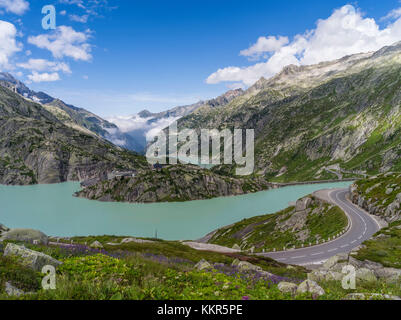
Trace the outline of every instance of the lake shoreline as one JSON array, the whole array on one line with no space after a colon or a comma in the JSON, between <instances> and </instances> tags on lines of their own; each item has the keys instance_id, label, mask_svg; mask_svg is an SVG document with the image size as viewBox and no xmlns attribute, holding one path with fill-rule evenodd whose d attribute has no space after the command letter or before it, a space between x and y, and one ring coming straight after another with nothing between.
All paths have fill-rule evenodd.
<instances>
[{"instance_id":1,"label":"lake shoreline","mask_svg":"<svg viewBox=\"0 0 401 320\"><path fill-rule=\"evenodd\" d=\"M131 236L147 238L153 238L156 231L161 239L170 240L179 240L198 239L219 228L234 223L243 219L276 212L288 207L289 203L318 190L327 188L348 187L348 182L290 186L237 196L223 197L207 200L198 200L186 202L137 204L93 201L70 196L79 189L79 183L67 182L59 184L27 186L0 186L0 199L2 206L0 217L4 224L14 228L18 227L38 229L50 235L65 237L112 234L118 236Z\"/></svg>"}]
</instances>

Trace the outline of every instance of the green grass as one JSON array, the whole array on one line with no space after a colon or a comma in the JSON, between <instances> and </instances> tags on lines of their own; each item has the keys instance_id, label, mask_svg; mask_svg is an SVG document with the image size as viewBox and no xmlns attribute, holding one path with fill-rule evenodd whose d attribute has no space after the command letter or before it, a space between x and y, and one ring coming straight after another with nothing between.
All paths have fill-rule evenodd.
<instances>
[{"instance_id":1,"label":"green grass","mask_svg":"<svg viewBox=\"0 0 401 320\"><path fill-rule=\"evenodd\" d=\"M381 237L367 241L363 244L367 247L362 249L361 249L356 257L357 259L362 260L367 260L376 262L380 263L386 267L401 268L401 229L397 228L401 226L401 222L396 222L391 224L388 228L383 229L374 236L378 236L381 235Z\"/></svg>"},{"instance_id":2,"label":"green grass","mask_svg":"<svg viewBox=\"0 0 401 320\"><path fill-rule=\"evenodd\" d=\"M224 264L228 266L236 259L246 260L272 273L293 279L306 279L305 269L301 267L287 268L287 266L267 258L249 256L242 254L227 255L209 252L197 251L180 243L163 241L159 240L151 244L141 244L131 243L118 246L105 246L107 255L94 252L85 253L72 251L51 246L24 244L28 248L48 254L62 261L63 265L57 269L57 289L48 291L38 290L42 275L22 266L19 260L10 258L0 257L1 284L0 289L0 299L8 299L4 291L4 282L8 281L27 292L38 291L34 294L25 296L20 299L82 299L86 300L123 299L228 299L240 300L244 295L254 299L282 299L286 298L273 286L268 290L266 281L250 281L235 274L229 275L217 271L201 272L194 270L194 265L202 259L215 263ZM84 237L74 238L74 243L81 243L95 241L119 241L122 237L104 236L102 237Z\"/></svg>"},{"instance_id":3,"label":"green grass","mask_svg":"<svg viewBox=\"0 0 401 320\"><path fill-rule=\"evenodd\" d=\"M388 205L394 202L397 196L397 195L401 193L401 174L399 171L398 173L388 174L381 174L374 178L360 180L356 182L357 192L372 203L376 203L381 209L379 213L383 214ZM388 189L394 189L391 193L387 194Z\"/></svg>"},{"instance_id":4,"label":"green grass","mask_svg":"<svg viewBox=\"0 0 401 320\"><path fill-rule=\"evenodd\" d=\"M287 220L293 217L295 213L295 207L290 207L278 213L246 219L231 226L220 229L211 239L210 243L231 247L238 245L245 250L254 247L256 252L271 251L274 249L281 250L284 248L300 247L303 245L309 245L309 243L314 243L318 240L331 238L345 229L348 223L347 218L344 213L340 208L324 203L313 198L313 202L309 209L303 230L309 231L307 238L302 241L297 237L297 233L302 230L293 231L290 227L286 231L276 228ZM314 210L318 211L314 214L311 214Z\"/></svg>"},{"instance_id":5,"label":"green grass","mask_svg":"<svg viewBox=\"0 0 401 320\"><path fill-rule=\"evenodd\" d=\"M254 279L251 274L243 273L227 273L219 269L197 271L186 264L175 263L169 264L145 257L132 251L131 254L120 258L115 258L101 254L81 256L71 256L62 258L64 264L58 268L56 279L56 290L47 290L39 289L41 275L21 266L20 261L8 258L0 257L0 280L2 285L0 289L0 299L18 299L14 297L8 297L3 290L3 284L6 279L27 292L36 292L18 298L28 300L176 300L239 300L243 299L258 300L342 300L348 293L355 292L342 289L341 282L325 282L319 283L326 292L324 296L318 298L308 294L299 295L294 297L280 292L276 283L268 282L262 279ZM400 285L389 285L379 282L375 284L367 283L358 284L357 292L401 295ZM305 278L298 278L296 273L292 273L294 281L298 283ZM262 258L246 257L253 263ZM294 271L282 265L279 267L287 269L289 274ZM200 257L206 254L199 252Z\"/></svg>"}]
</instances>

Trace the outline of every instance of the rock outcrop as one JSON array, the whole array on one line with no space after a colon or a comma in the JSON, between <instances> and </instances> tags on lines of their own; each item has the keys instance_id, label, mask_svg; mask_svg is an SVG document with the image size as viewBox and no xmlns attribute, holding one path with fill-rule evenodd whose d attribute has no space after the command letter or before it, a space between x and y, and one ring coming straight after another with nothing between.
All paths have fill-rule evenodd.
<instances>
[{"instance_id":1,"label":"rock outcrop","mask_svg":"<svg viewBox=\"0 0 401 320\"><path fill-rule=\"evenodd\" d=\"M4 256L16 256L22 258L23 264L27 266L36 271L42 271L42 268L47 265L50 265L56 268L63 263L45 254L32 250L26 248L12 243L9 243L6 247L4 252Z\"/></svg>"},{"instance_id":2,"label":"rock outcrop","mask_svg":"<svg viewBox=\"0 0 401 320\"><path fill-rule=\"evenodd\" d=\"M285 282L281 282L278 284L278 288L282 293L287 294L295 295L297 291L298 287L299 286L293 283Z\"/></svg>"},{"instance_id":3,"label":"rock outcrop","mask_svg":"<svg viewBox=\"0 0 401 320\"><path fill-rule=\"evenodd\" d=\"M203 259L197 263L194 268L199 271L200 271L212 268L212 265L208 262L205 260Z\"/></svg>"},{"instance_id":4,"label":"rock outcrop","mask_svg":"<svg viewBox=\"0 0 401 320\"><path fill-rule=\"evenodd\" d=\"M49 241L48 236L42 232L37 230L27 229L13 229L2 233L0 238L0 242L7 240L22 242L26 242L30 243L41 244L47 245Z\"/></svg>"},{"instance_id":5,"label":"rock outcrop","mask_svg":"<svg viewBox=\"0 0 401 320\"><path fill-rule=\"evenodd\" d=\"M55 183L70 181L80 181L90 179L104 179L108 172L122 168L129 170L147 168L145 158L117 147L89 131L85 132L73 126L69 126L62 122L52 113L47 110L44 106L25 99L15 92L0 86L0 184L13 185L21 185Z\"/></svg>"},{"instance_id":6,"label":"rock outcrop","mask_svg":"<svg viewBox=\"0 0 401 320\"><path fill-rule=\"evenodd\" d=\"M398 173L387 173L367 179L359 181L350 187L351 195L351 199L354 203L367 211L371 214L379 217L389 223L401 220L401 175Z\"/></svg>"},{"instance_id":7,"label":"rock outcrop","mask_svg":"<svg viewBox=\"0 0 401 320\"><path fill-rule=\"evenodd\" d=\"M149 171L145 171L133 177L119 177L106 181L102 181L92 186L86 188L76 194L79 197L87 198L92 200L116 202L145 203L156 202L180 202L184 201L208 199L216 197L220 197L244 194L273 188L274 186L262 178L258 179L234 178L220 175L193 165L178 165L176 166L168 166L160 170Z\"/></svg>"},{"instance_id":8,"label":"rock outcrop","mask_svg":"<svg viewBox=\"0 0 401 320\"><path fill-rule=\"evenodd\" d=\"M98 241L94 241L90 246L92 248L98 249L102 249L104 248L102 244Z\"/></svg>"},{"instance_id":9,"label":"rock outcrop","mask_svg":"<svg viewBox=\"0 0 401 320\"><path fill-rule=\"evenodd\" d=\"M305 281L301 283L298 287L297 291L297 294L311 293L312 295L321 296L325 294L325 291L315 282L311 280L305 280Z\"/></svg>"},{"instance_id":10,"label":"rock outcrop","mask_svg":"<svg viewBox=\"0 0 401 320\"><path fill-rule=\"evenodd\" d=\"M364 261L358 260L347 254L341 254L331 258L321 267L308 274L308 280L319 282L324 281L341 281L347 272L343 273L344 267L351 266L355 268L356 274L356 281L368 282L373 283L379 280L389 283L397 283L401 281L401 269L387 268L380 264L368 260Z\"/></svg>"}]
</instances>

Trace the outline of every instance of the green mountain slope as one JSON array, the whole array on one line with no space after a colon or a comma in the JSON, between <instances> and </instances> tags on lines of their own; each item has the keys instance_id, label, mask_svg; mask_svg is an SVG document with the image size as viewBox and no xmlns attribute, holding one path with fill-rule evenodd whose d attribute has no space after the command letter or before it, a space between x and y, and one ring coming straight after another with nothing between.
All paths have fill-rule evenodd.
<instances>
[{"instance_id":1,"label":"green mountain slope","mask_svg":"<svg viewBox=\"0 0 401 320\"><path fill-rule=\"evenodd\" d=\"M255 129L255 141L257 173L273 181L281 182L319 180L331 178L357 176L399 169L401 165L401 115L400 111L401 93L401 42L391 47L384 48L377 52L350 56L334 61L311 66L289 66L276 76L268 80L262 78L243 95L235 99L226 106L218 109L204 109L180 120L178 125L182 128L231 128Z\"/></svg>"}]
</instances>

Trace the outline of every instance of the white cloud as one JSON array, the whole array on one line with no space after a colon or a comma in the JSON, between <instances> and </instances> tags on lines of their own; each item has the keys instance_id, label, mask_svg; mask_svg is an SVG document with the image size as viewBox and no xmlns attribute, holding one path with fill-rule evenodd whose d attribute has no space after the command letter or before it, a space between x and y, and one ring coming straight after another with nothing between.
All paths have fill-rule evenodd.
<instances>
[{"instance_id":1,"label":"white cloud","mask_svg":"<svg viewBox=\"0 0 401 320\"><path fill-rule=\"evenodd\" d=\"M57 72L51 73L39 73L35 71L30 75L28 75L28 79L32 82L52 82L60 80L59 74Z\"/></svg>"},{"instance_id":2,"label":"white cloud","mask_svg":"<svg viewBox=\"0 0 401 320\"><path fill-rule=\"evenodd\" d=\"M248 49L240 51L240 55L250 57L258 57L262 54L265 53L278 51L280 49L285 45L286 45L290 42L289 41L288 37L284 37L280 36L276 38L275 36L271 36L267 37L260 37L257 42L257 43L253 45Z\"/></svg>"},{"instance_id":3,"label":"white cloud","mask_svg":"<svg viewBox=\"0 0 401 320\"><path fill-rule=\"evenodd\" d=\"M29 8L29 4L27 1L23 0L0 0L0 8L4 8L7 12L10 12L15 14L20 15L24 14Z\"/></svg>"},{"instance_id":4,"label":"white cloud","mask_svg":"<svg viewBox=\"0 0 401 320\"><path fill-rule=\"evenodd\" d=\"M19 45L16 40L17 31L14 25L8 22L0 20L0 67L7 69L11 68L9 63L9 59L17 52L21 50Z\"/></svg>"},{"instance_id":5,"label":"white cloud","mask_svg":"<svg viewBox=\"0 0 401 320\"><path fill-rule=\"evenodd\" d=\"M389 20L393 19L397 19L401 17L401 8L397 8L393 10L388 13L385 17L381 18L381 21Z\"/></svg>"},{"instance_id":6,"label":"white cloud","mask_svg":"<svg viewBox=\"0 0 401 320\"><path fill-rule=\"evenodd\" d=\"M83 15L81 16L73 14L71 15L69 15L70 20L76 22L83 23L87 23L88 21L89 15Z\"/></svg>"},{"instance_id":7,"label":"white cloud","mask_svg":"<svg viewBox=\"0 0 401 320\"><path fill-rule=\"evenodd\" d=\"M161 118L155 121L153 117L143 118L138 115L132 116L117 116L107 117L106 120L117 125L120 131L124 133L131 133L137 131L142 131L147 141L152 140L160 131L169 126L173 123L179 119L179 117L175 117Z\"/></svg>"},{"instance_id":8,"label":"white cloud","mask_svg":"<svg viewBox=\"0 0 401 320\"><path fill-rule=\"evenodd\" d=\"M246 50L242 51L243 55L258 55L276 48L266 61L247 67L237 67L233 66L221 69L210 75L205 82L212 84L223 82L241 82L249 86L262 77L268 78L274 75L284 67L290 64L301 65L307 65L337 59L347 55L378 50L383 47L401 40L401 17L381 30L374 19L365 17L351 5L347 5L335 10L329 18L319 20L315 29L300 35L295 36L293 40L285 45L285 38L263 38L259 38L258 42Z\"/></svg>"},{"instance_id":9,"label":"white cloud","mask_svg":"<svg viewBox=\"0 0 401 320\"><path fill-rule=\"evenodd\" d=\"M63 10L59 12L60 15L65 16L67 13L67 11L65 10Z\"/></svg>"},{"instance_id":10,"label":"white cloud","mask_svg":"<svg viewBox=\"0 0 401 320\"><path fill-rule=\"evenodd\" d=\"M50 33L42 34L38 36L32 36L28 38L28 42L40 48L49 50L53 55L54 57L59 59L65 57L69 57L78 60L89 61L92 57L90 53L91 51L91 46L88 42L90 35L90 31L80 32L75 31L72 27L66 26L59 26L54 32Z\"/></svg>"},{"instance_id":11,"label":"white cloud","mask_svg":"<svg viewBox=\"0 0 401 320\"><path fill-rule=\"evenodd\" d=\"M47 71L56 72L61 71L65 73L71 73L70 67L65 63L63 62L56 62L50 61L43 59L29 59L28 62L22 63L17 64L18 67L29 70L43 72L43 71Z\"/></svg>"},{"instance_id":12,"label":"white cloud","mask_svg":"<svg viewBox=\"0 0 401 320\"><path fill-rule=\"evenodd\" d=\"M87 8L84 5L84 4L83 0L59 0L59 3L63 4L72 5L76 5L81 8L83 9Z\"/></svg>"}]
</instances>

